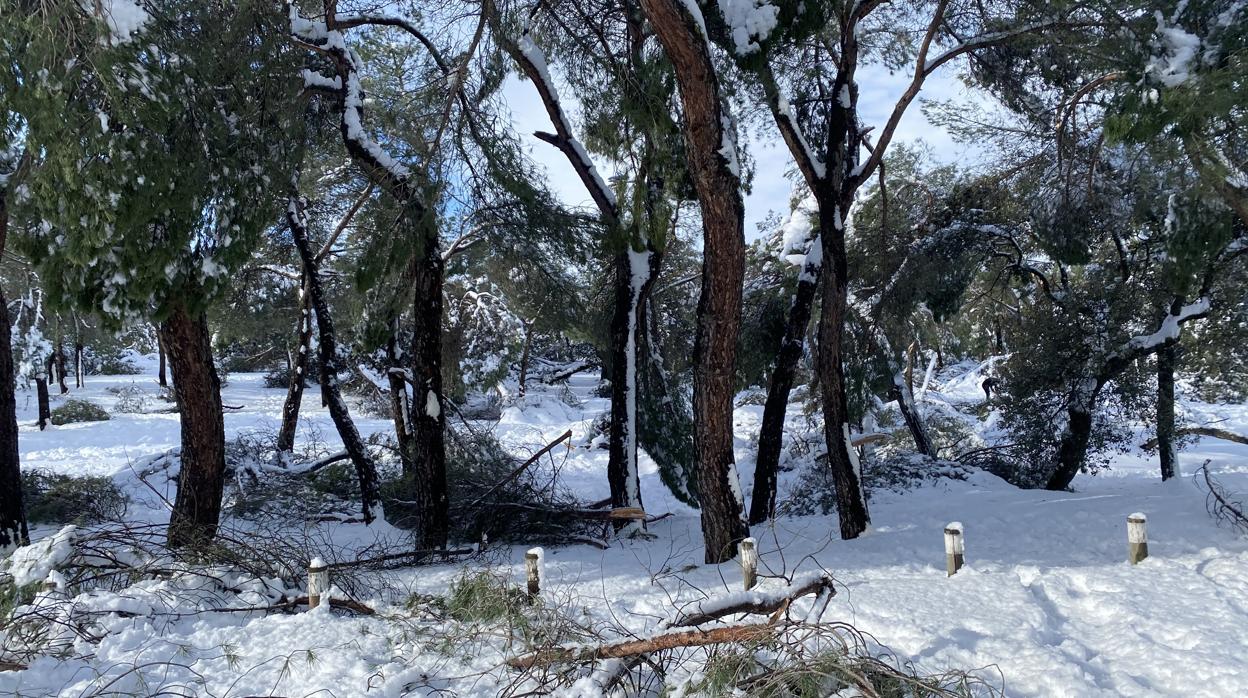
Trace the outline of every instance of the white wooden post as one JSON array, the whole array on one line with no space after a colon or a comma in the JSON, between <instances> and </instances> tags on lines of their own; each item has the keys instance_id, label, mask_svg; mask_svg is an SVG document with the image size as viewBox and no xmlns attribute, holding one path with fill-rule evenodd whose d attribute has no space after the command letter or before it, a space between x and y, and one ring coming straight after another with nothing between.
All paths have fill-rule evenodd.
<instances>
[{"instance_id":1,"label":"white wooden post","mask_svg":"<svg viewBox=\"0 0 1248 698\"><path fill-rule=\"evenodd\" d=\"M314 609L320 605L322 595L328 593L329 587L329 573L328 568L324 561L318 556L310 561L308 569L308 609Z\"/></svg>"},{"instance_id":2,"label":"white wooden post","mask_svg":"<svg viewBox=\"0 0 1248 698\"><path fill-rule=\"evenodd\" d=\"M1132 564L1136 564L1148 557L1148 550L1146 526L1146 515L1138 512L1129 515L1127 519L1128 551L1128 561Z\"/></svg>"},{"instance_id":3,"label":"white wooden post","mask_svg":"<svg viewBox=\"0 0 1248 698\"><path fill-rule=\"evenodd\" d=\"M748 591L757 584L757 568L759 559L756 547L755 541L752 537L748 537L739 542L739 552L743 574L744 589Z\"/></svg>"},{"instance_id":4,"label":"white wooden post","mask_svg":"<svg viewBox=\"0 0 1248 698\"><path fill-rule=\"evenodd\" d=\"M540 593L543 572L542 565L544 555L542 547L534 547L526 552L525 559L528 595L532 598L537 597Z\"/></svg>"},{"instance_id":5,"label":"white wooden post","mask_svg":"<svg viewBox=\"0 0 1248 698\"><path fill-rule=\"evenodd\" d=\"M947 576L953 576L964 564L964 550L963 525L957 521L948 523L944 530L946 556L947 560Z\"/></svg>"}]
</instances>

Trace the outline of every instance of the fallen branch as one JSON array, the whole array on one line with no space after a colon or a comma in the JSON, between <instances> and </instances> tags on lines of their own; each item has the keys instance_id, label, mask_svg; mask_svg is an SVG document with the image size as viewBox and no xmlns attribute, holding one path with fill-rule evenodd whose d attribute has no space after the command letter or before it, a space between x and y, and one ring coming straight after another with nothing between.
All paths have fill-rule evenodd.
<instances>
[{"instance_id":1,"label":"fallen branch","mask_svg":"<svg viewBox=\"0 0 1248 698\"><path fill-rule=\"evenodd\" d=\"M399 561L409 561L414 564L432 558L440 558L444 559L457 556L471 555L477 551L471 548L435 550L418 550L384 555L376 557L331 563L325 566L331 570L370 566Z\"/></svg>"},{"instance_id":2,"label":"fallen branch","mask_svg":"<svg viewBox=\"0 0 1248 698\"><path fill-rule=\"evenodd\" d=\"M1199 470L1203 476L1205 485L1208 491L1207 500L1207 511L1218 521L1230 521L1233 526L1244 531L1248 531L1248 516L1242 503L1231 499L1222 485L1211 477L1208 467L1210 461L1206 460Z\"/></svg>"},{"instance_id":3,"label":"fallen branch","mask_svg":"<svg viewBox=\"0 0 1248 698\"><path fill-rule=\"evenodd\" d=\"M540 381L545 384L552 384L568 380L572 375L595 368L595 363L584 361L578 361L550 373L541 376Z\"/></svg>"},{"instance_id":4,"label":"fallen branch","mask_svg":"<svg viewBox=\"0 0 1248 698\"><path fill-rule=\"evenodd\" d=\"M570 428L555 440L548 444L510 473L484 493L468 504L466 508L470 509L476 507L488 498L493 493L517 477L527 468L560 443L571 438L572 434Z\"/></svg>"},{"instance_id":5,"label":"fallen branch","mask_svg":"<svg viewBox=\"0 0 1248 698\"><path fill-rule=\"evenodd\" d=\"M829 597L835 595L834 581L830 575L819 575L772 592L754 591L737 592L723 597L703 600L693 604L691 611L683 612L678 618L667 623L666 627L687 627L699 625L731 615L746 613L753 614L773 614L786 610L793 601L804 596L826 592Z\"/></svg>"},{"instance_id":6,"label":"fallen branch","mask_svg":"<svg viewBox=\"0 0 1248 698\"><path fill-rule=\"evenodd\" d=\"M1210 427L1191 426L1176 429L1174 433L1176 437L1188 435L1195 435L1211 437L1248 445L1248 437L1226 430ZM1155 437L1142 444L1141 449L1150 451L1156 449L1158 445L1158 439Z\"/></svg>"},{"instance_id":7,"label":"fallen branch","mask_svg":"<svg viewBox=\"0 0 1248 698\"><path fill-rule=\"evenodd\" d=\"M772 622L748 625L726 626L705 630L685 630L644 638L624 640L586 648L558 647L539 650L507 661L509 667L523 670L537 666L565 662L586 662L604 659L632 657L679 647L694 647L714 644L751 642L771 637L778 631Z\"/></svg>"},{"instance_id":8,"label":"fallen branch","mask_svg":"<svg viewBox=\"0 0 1248 698\"><path fill-rule=\"evenodd\" d=\"M559 508L544 507L517 502L500 502L495 506L515 508L544 513L557 517L564 517L595 521L638 520L645 520L648 516L642 509L633 507L623 507L611 509Z\"/></svg>"}]
</instances>

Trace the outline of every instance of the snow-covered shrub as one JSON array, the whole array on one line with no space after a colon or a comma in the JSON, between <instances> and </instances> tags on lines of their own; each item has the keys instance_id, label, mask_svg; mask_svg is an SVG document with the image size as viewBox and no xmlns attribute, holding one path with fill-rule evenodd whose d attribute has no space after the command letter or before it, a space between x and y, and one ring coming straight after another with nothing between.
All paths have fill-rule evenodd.
<instances>
[{"instance_id":1,"label":"snow-covered shrub","mask_svg":"<svg viewBox=\"0 0 1248 698\"><path fill-rule=\"evenodd\" d=\"M133 382L127 385L110 387L107 391L119 396L114 406L114 412L119 414L132 413L142 413L146 411L148 401L144 391Z\"/></svg>"},{"instance_id":2,"label":"snow-covered shrub","mask_svg":"<svg viewBox=\"0 0 1248 698\"><path fill-rule=\"evenodd\" d=\"M22 471L22 486L28 520L32 523L84 524L119 520L126 514L127 498L123 491L109 477L75 477L36 469Z\"/></svg>"},{"instance_id":3,"label":"snow-covered shrub","mask_svg":"<svg viewBox=\"0 0 1248 698\"><path fill-rule=\"evenodd\" d=\"M53 425L64 425L73 423L107 421L110 419L108 412L94 403L85 400L71 399L51 411L50 418Z\"/></svg>"}]
</instances>

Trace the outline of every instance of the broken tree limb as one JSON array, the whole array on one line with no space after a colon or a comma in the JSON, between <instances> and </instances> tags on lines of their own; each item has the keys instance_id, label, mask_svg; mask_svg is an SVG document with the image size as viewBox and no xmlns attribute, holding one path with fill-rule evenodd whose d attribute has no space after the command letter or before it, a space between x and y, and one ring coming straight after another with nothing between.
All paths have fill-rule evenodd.
<instances>
[{"instance_id":1,"label":"broken tree limb","mask_svg":"<svg viewBox=\"0 0 1248 698\"><path fill-rule=\"evenodd\" d=\"M1222 439L1242 444L1248 445L1248 436L1244 436L1230 431L1211 427L1191 426L1175 429L1175 436L1194 435L1204 436ZM1152 450L1156 448L1159 440L1155 437L1145 442L1141 447L1145 450Z\"/></svg>"},{"instance_id":2,"label":"broken tree limb","mask_svg":"<svg viewBox=\"0 0 1248 698\"><path fill-rule=\"evenodd\" d=\"M480 504L484 501L492 494L500 488L518 476L527 468L559 444L571 438L572 434L571 430L569 429L556 439L548 444L536 453L514 470L467 506L470 509Z\"/></svg>"},{"instance_id":3,"label":"broken tree limb","mask_svg":"<svg viewBox=\"0 0 1248 698\"><path fill-rule=\"evenodd\" d=\"M540 375L540 381L545 384L553 384L568 380L572 376L578 373L596 368L595 363L584 361L579 361L546 374Z\"/></svg>"},{"instance_id":4,"label":"broken tree limb","mask_svg":"<svg viewBox=\"0 0 1248 698\"><path fill-rule=\"evenodd\" d=\"M829 574L815 576L771 592L751 591L733 593L722 597L703 600L692 605L691 609L683 612L680 616L665 625L670 628L695 626L736 614L772 614L786 609L793 601L804 596L826 592L830 597L835 595L834 581Z\"/></svg>"},{"instance_id":5,"label":"broken tree limb","mask_svg":"<svg viewBox=\"0 0 1248 698\"><path fill-rule=\"evenodd\" d=\"M623 640L594 647L557 647L544 649L507 660L508 667L523 670L538 666L564 662L584 662L606 659L631 657L679 647L691 647L715 644L750 642L773 636L778 630L772 622L748 625L724 626L706 630L683 630L644 638Z\"/></svg>"}]
</instances>

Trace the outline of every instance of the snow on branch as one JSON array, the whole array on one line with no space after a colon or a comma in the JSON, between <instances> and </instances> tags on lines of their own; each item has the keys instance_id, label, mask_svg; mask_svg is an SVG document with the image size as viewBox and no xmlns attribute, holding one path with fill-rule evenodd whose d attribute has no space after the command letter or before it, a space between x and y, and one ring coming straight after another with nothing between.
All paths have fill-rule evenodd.
<instances>
[{"instance_id":1,"label":"snow on branch","mask_svg":"<svg viewBox=\"0 0 1248 698\"><path fill-rule=\"evenodd\" d=\"M554 134L538 132L533 135L559 149L568 159L604 217L613 222L619 217L615 193L606 184L583 145L575 138L570 121L563 110L557 87L552 78L543 52L527 31L516 42L506 35L496 22L494 29L500 43L534 85L552 123L555 130Z\"/></svg>"},{"instance_id":2,"label":"snow on branch","mask_svg":"<svg viewBox=\"0 0 1248 698\"><path fill-rule=\"evenodd\" d=\"M406 166L396 160L368 135L363 125L364 92L359 78L361 62L355 51L347 47L343 33L337 29L330 29L326 23L300 17L297 7L291 5L289 9L290 31L295 39L330 55L334 60L338 75L336 79L332 80L306 70L302 74L305 84L320 88L330 83L338 88L343 99L341 129L348 151L379 179L383 180L388 188L405 190L411 173Z\"/></svg>"},{"instance_id":3,"label":"snow on branch","mask_svg":"<svg viewBox=\"0 0 1248 698\"><path fill-rule=\"evenodd\" d=\"M700 600L684 610L679 617L665 624L670 628L695 626L737 614L772 614L784 611L797 599L807 595L820 594L835 595L834 581L829 574L819 573L770 592L754 590L736 592L715 598Z\"/></svg>"},{"instance_id":4,"label":"snow on branch","mask_svg":"<svg viewBox=\"0 0 1248 698\"><path fill-rule=\"evenodd\" d=\"M1181 328L1181 324L1192 319L1204 317L1211 308L1210 300L1205 297L1183 307L1176 313L1168 314L1163 320L1159 328L1151 334L1132 337L1118 350L1117 355L1125 357L1140 351L1148 352L1168 342L1172 342L1178 339Z\"/></svg>"}]
</instances>

